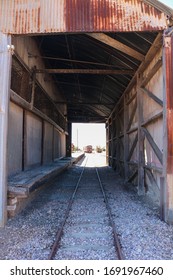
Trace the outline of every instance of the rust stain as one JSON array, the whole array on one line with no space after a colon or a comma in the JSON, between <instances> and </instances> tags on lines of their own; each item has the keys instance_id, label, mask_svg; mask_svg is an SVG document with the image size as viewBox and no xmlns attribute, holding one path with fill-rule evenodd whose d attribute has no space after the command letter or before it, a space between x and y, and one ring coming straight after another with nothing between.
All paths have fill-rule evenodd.
<instances>
[{"instance_id":1,"label":"rust stain","mask_svg":"<svg viewBox=\"0 0 173 280\"><path fill-rule=\"evenodd\" d=\"M23 34L61 32L111 32L144 31L162 30L167 28L167 12L164 13L158 9L140 0L62 0L1 0L2 3L0 9L0 30L5 33L19 34Z\"/></svg>"},{"instance_id":2,"label":"rust stain","mask_svg":"<svg viewBox=\"0 0 173 280\"><path fill-rule=\"evenodd\" d=\"M134 1L126 0L104 0L100 1L94 0L87 0L83 1L79 0L66 0L66 7L68 16L66 19L66 31L76 31L95 32L100 31L104 32L109 31L144 31L157 30L166 28L165 15L152 6L150 6L143 2L138 0L132 0Z\"/></svg>"}]
</instances>

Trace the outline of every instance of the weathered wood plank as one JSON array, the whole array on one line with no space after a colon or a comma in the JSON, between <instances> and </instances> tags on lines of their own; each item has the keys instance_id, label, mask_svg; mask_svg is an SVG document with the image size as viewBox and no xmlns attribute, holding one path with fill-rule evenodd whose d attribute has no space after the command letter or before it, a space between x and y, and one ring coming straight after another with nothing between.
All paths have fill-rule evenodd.
<instances>
[{"instance_id":1,"label":"weathered wood plank","mask_svg":"<svg viewBox=\"0 0 173 280\"><path fill-rule=\"evenodd\" d=\"M124 92L124 95L128 94L136 84L137 82L137 78L140 72L141 74L151 62L153 58L160 49L162 46L162 33L159 33L156 38L147 54L145 57L145 59L141 64L127 87ZM124 97L123 95L119 100L117 104L112 111L109 117L111 117L117 109L118 106L122 101Z\"/></svg>"},{"instance_id":2,"label":"weathered wood plank","mask_svg":"<svg viewBox=\"0 0 173 280\"><path fill-rule=\"evenodd\" d=\"M133 49L124 44L117 40L112 38L107 35L103 33L87 33L87 35L105 44L110 46L111 47L124 53L140 61L143 61L144 59L144 55Z\"/></svg>"},{"instance_id":3,"label":"weathered wood plank","mask_svg":"<svg viewBox=\"0 0 173 280\"><path fill-rule=\"evenodd\" d=\"M127 161L129 152L129 135L127 133L128 117L128 106L126 104L126 99L124 95L124 169L125 177L125 181L127 181L129 172L129 166Z\"/></svg>"},{"instance_id":4,"label":"weathered wood plank","mask_svg":"<svg viewBox=\"0 0 173 280\"><path fill-rule=\"evenodd\" d=\"M126 105L129 105L136 97L137 93L133 94L127 101L126 99Z\"/></svg>"},{"instance_id":5,"label":"weathered wood plank","mask_svg":"<svg viewBox=\"0 0 173 280\"><path fill-rule=\"evenodd\" d=\"M140 89L139 89L143 78L142 75L142 73L141 72L138 76L137 83L138 88L137 93L137 105L138 123L138 194L140 195L144 195L145 193L145 181L144 164L144 135L142 130L141 125L143 118L143 100L142 95Z\"/></svg>"},{"instance_id":6,"label":"weathered wood plank","mask_svg":"<svg viewBox=\"0 0 173 280\"><path fill-rule=\"evenodd\" d=\"M162 59L160 58L153 67L148 74L143 80L141 84L141 87L145 87L152 78L160 68L162 65Z\"/></svg>"},{"instance_id":7,"label":"weathered wood plank","mask_svg":"<svg viewBox=\"0 0 173 280\"><path fill-rule=\"evenodd\" d=\"M150 171L152 170L146 169L146 173L149 179L151 184L154 185L158 190L159 188L159 187L154 177L152 172Z\"/></svg>"},{"instance_id":8,"label":"weathered wood plank","mask_svg":"<svg viewBox=\"0 0 173 280\"><path fill-rule=\"evenodd\" d=\"M135 103L132 110L128 125L127 126L127 130L125 131L129 131L131 126L136 112L137 106L137 100L135 100Z\"/></svg>"},{"instance_id":9,"label":"weathered wood plank","mask_svg":"<svg viewBox=\"0 0 173 280\"><path fill-rule=\"evenodd\" d=\"M133 153L138 141L138 134L136 134L136 136L134 140L131 148L127 159L129 162L131 158L133 154Z\"/></svg>"},{"instance_id":10,"label":"weathered wood plank","mask_svg":"<svg viewBox=\"0 0 173 280\"><path fill-rule=\"evenodd\" d=\"M14 91L10 90L10 97L11 101L25 109L29 111L34 113L36 115L40 117L48 122L52 124L62 133L63 131L63 129L57 124L43 113L37 109L35 107L31 108L31 104L26 101L17 94Z\"/></svg>"},{"instance_id":11,"label":"weathered wood plank","mask_svg":"<svg viewBox=\"0 0 173 280\"><path fill-rule=\"evenodd\" d=\"M163 64L164 92L163 96L164 100L164 132L163 136L164 141L163 146L164 155L163 169L163 173L165 177L164 183L165 195L164 199L165 211L164 210L165 216L164 218L167 223L173 224L173 120L173 79L172 75L173 71L173 27L165 31L163 38L164 39L163 46Z\"/></svg>"},{"instance_id":12,"label":"weathered wood plank","mask_svg":"<svg viewBox=\"0 0 173 280\"><path fill-rule=\"evenodd\" d=\"M8 122L9 97L10 82L11 68L11 57L12 53L8 49L7 47L11 45L11 36L9 36L5 35L0 32L0 227L4 227L5 224L7 219L7 206L6 208L7 202L7 168L6 164L7 156L7 142Z\"/></svg>"},{"instance_id":13,"label":"weathered wood plank","mask_svg":"<svg viewBox=\"0 0 173 280\"><path fill-rule=\"evenodd\" d=\"M157 120L162 117L163 117L163 111L160 112L153 116L147 119L143 122L142 123L141 125L144 126L148 125L148 124L153 122Z\"/></svg>"},{"instance_id":14,"label":"weathered wood plank","mask_svg":"<svg viewBox=\"0 0 173 280\"><path fill-rule=\"evenodd\" d=\"M137 177L138 173L138 172L139 171L135 170L128 179L127 182L131 182Z\"/></svg>"},{"instance_id":15,"label":"weathered wood plank","mask_svg":"<svg viewBox=\"0 0 173 280\"><path fill-rule=\"evenodd\" d=\"M143 87L139 88L143 91L142 92L146 94L151 98L162 107L163 107L163 101L160 99L155 95L147 89Z\"/></svg>"},{"instance_id":16,"label":"weathered wood plank","mask_svg":"<svg viewBox=\"0 0 173 280\"><path fill-rule=\"evenodd\" d=\"M44 73L55 74L83 74L100 75L133 75L135 72L132 70L121 70L99 69L37 69L36 72L38 74Z\"/></svg>"},{"instance_id":17,"label":"weathered wood plank","mask_svg":"<svg viewBox=\"0 0 173 280\"><path fill-rule=\"evenodd\" d=\"M146 169L153 170L161 174L163 174L163 168L159 167L156 166L150 163L148 163L144 165L145 170Z\"/></svg>"},{"instance_id":18,"label":"weathered wood plank","mask_svg":"<svg viewBox=\"0 0 173 280\"><path fill-rule=\"evenodd\" d=\"M142 131L143 130L145 135L153 150L159 160L162 165L163 163L163 154L155 142L153 138L149 132L146 128L142 127Z\"/></svg>"}]
</instances>

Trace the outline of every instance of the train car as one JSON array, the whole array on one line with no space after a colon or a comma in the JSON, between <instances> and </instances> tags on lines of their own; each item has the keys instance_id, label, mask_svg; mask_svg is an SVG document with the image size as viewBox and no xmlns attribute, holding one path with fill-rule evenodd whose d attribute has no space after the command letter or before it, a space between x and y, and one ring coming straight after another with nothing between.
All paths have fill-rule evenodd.
<instances>
[{"instance_id":1,"label":"train car","mask_svg":"<svg viewBox=\"0 0 173 280\"><path fill-rule=\"evenodd\" d=\"M83 148L83 149L85 153L92 153L92 145L88 145Z\"/></svg>"}]
</instances>

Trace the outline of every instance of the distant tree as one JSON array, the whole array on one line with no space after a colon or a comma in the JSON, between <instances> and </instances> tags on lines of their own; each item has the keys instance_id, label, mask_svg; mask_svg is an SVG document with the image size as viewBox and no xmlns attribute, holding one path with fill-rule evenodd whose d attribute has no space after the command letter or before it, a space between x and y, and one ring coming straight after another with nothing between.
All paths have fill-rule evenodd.
<instances>
[{"instance_id":1,"label":"distant tree","mask_svg":"<svg viewBox=\"0 0 173 280\"><path fill-rule=\"evenodd\" d=\"M100 146L96 146L96 152L98 153L102 153L102 148Z\"/></svg>"}]
</instances>

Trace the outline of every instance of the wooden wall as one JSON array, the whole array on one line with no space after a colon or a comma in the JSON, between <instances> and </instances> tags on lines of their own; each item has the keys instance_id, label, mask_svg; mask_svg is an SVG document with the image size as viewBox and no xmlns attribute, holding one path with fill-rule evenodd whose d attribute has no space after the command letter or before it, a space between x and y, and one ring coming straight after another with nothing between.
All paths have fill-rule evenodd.
<instances>
[{"instance_id":1,"label":"wooden wall","mask_svg":"<svg viewBox=\"0 0 173 280\"><path fill-rule=\"evenodd\" d=\"M163 132L163 87L162 50L161 48L154 53L152 58L148 64L136 74L136 78L132 81L130 86L123 96L113 112L107 124L107 147L109 148L108 157L108 162L120 175L124 177L126 183L131 182L137 190L139 195L148 195L153 201L153 202L159 205L161 204L160 189L161 189L160 184L163 173L163 139L164 141Z\"/></svg>"},{"instance_id":2,"label":"wooden wall","mask_svg":"<svg viewBox=\"0 0 173 280\"><path fill-rule=\"evenodd\" d=\"M55 127L52 124L33 113L28 111L12 102L10 102L9 110L8 139L7 168L8 166L8 176L13 175L21 171L52 162L54 160L61 157L65 157L66 153L65 148L65 134L61 132Z\"/></svg>"}]
</instances>

